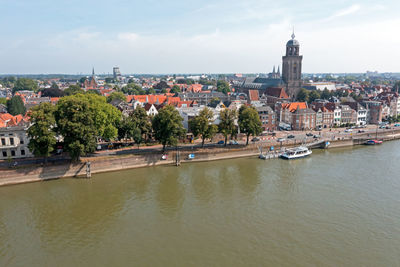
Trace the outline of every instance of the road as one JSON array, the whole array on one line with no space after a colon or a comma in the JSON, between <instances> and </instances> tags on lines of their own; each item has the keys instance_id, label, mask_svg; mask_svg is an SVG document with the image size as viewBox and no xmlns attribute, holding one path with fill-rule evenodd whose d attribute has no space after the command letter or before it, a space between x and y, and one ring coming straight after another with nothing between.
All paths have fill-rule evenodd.
<instances>
[{"instance_id":1,"label":"road","mask_svg":"<svg viewBox=\"0 0 400 267\"><path fill-rule=\"evenodd\" d=\"M251 143L258 143L263 145L278 146L284 146L290 143L300 144L306 141L309 142L320 139L329 140L334 140L347 138L361 134L369 134L370 138L375 138L376 135L384 132L388 132L400 128L391 126L391 129L380 129L373 125L369 125L365 128L359 129L353 129L352 132L346 132L345 128L331 129L324 129L320 131L277 131L276 136L272 137L271 135L258 137L262 140L255 142L248 142ZM156 145L152 146L146 146L139 149L132 147L110 150L106 149L101 151L96 152L90 156L100 157L104 156L115 155L140 154L147 153L161 152L162 145ZM9 160L0 161L0 168L6 168L14 166L18 166L38 164L43 164L44 160L41 158L27 158L25 159L20 159L8 161ZM176 149L183 150L187 150L191 148L201 148L201 140L196 140L194 144L181 144L177 147L168 147L166 151L172 151ZM52 164L59 163L70 162L70 158L65 155L60 155L48 158L48 163ZM224 145L215 143L205 142L205 148L218 147L224 147ZM245 138L237 139L238 145L228 145L229 147L244 146L246 142ZM316 138L307 136L306 133L311 133L314 135L320 135L320 138ZM281 143L276 140L281 137L285 140ZM288 138L289 135L293 135L295 138ZM363 133L358 133L359 130L364 131Z\"/></svg>"}]
</instances>

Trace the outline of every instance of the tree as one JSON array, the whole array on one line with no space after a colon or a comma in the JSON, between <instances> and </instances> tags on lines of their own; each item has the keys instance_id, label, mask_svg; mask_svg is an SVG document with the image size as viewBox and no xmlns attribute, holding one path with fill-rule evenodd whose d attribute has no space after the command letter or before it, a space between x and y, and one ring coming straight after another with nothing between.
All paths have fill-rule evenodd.
<instances>
[{"instance_id":1,"label":"tree","mask_svg":"<svg viewBox=\"0 0 400 267\"><path fill-rule=\"evenodd\" d=\"M35 93L38 89L38 84L34 80L26 78L18 78L20 79L16 80L13 90L13 92L24 90L35 91Z\"/></svg>"},{"instance_id":2,"label":"tree","mask_svg":"<svg viewBox=\"0 0 400 267\"><path fill-rule=\"evenodd\" d=\"M156 89L161 89L159 90L166 89L169 87L166 81L161 81L153 87Z\"/></svg>"},{"instance_id":3,"label":"tree","mask_svg":"<svg viewBox=\"0 0 400 267\"><path fill-rule=\"evenodd\" d=\"M213 112L208 108L206 107L199 113L200 114L189 121L189 125L190 129L195 137L196 137L200 136L202 140L202 147L204 147L204 143L205 139L212 139L218 130L216 125L213 124L214 120L213 118L214 116Z\"/></svg>"},{"instance_id":4,"label":"tree","mask_svg":"<svg viewBox=\"0 0 400 267\"><path fill-rule=\"evenodd\" d=\"M159 141L163 146L163 152L167 144L172 146L177 144L179 138L184 136L186 131L182 124L183 119L180 115L178 111L171 105L167 105L159 111L159 113L153 118L152 123L154 134L155 139Z\"/></svg>"},{"instance_id":5,"label":"tree","mask_svg":"<svg viewBox=\"0 0 400 267\"><path fill-rule=\"evenodd\" d=\"M134 83L128 83L126 86L121 89L124 94L135 95L142 95L146 93L141 86L138 85Z\"/></svg>"},{"instance_id":6,"label":"tree","mask_svg":"<svg viewBox=\"0 0 400 267\"><path fill-rule=\"evenodd\" d=\"M320 99L320 95L319 91L315 90L312 90L309 94L308 99L309 103L311 103L315 101L316 99Z\"/></svg>"},{"instance_id":7,"label":"tree","mask_svg":"<svg viewBox=\"0 0 400 267\"><path fill-rule=\"evenodd\" d=\"M121 117L121 112L111 105L106 103L106 98L93 94L77 94L61 98L57 105L55 116L58 133L63 136L66 149L74 160L78 160L81 155L85 155L94 151L96 147L97 138L112 139L117 136L117 130L116 126Z\"/></svg>"},{"instance_id":8,"label":"tree","mask_svg":"<svg viewBox=\"0 0 400 267\"><path fill-rule=\"evenodd\" d=\"M8 113L9 113L14 116L20 114L24 115L26 113L26 109L23 102L22 98L18 95L17 96L13 96L8 102L7 100L7 107Z\"/></svg>"},{"instance_id":9,"label":"tree","mask_svg":"<svg viewBox=\"0 0 400 267\"><path fill-rule=\"evenodd\" d=\"M220 98L216 97L214 97L210 102L209 106L210 104L210 106L215 108L221 101Z\"/></svg>"},{"instance_id":10,"label":"tree","mask_svg":"<svg viewBox=\"0 0 400 267\"><path fill-rule=\"evenodd\" d=\"M220 111L220 122L218 126L220 134L221 132L225 138L225 147L227 143L228 136L231 135L231 137L237 134L237 128L235 124L235 119L236 121L237 115L236 110L224 109Z\"/></svg>"},{"instance_id":11,"label":"tree","mask_svg":"<svg viewBox=\"0 0 400 267\"><path fill-rule=\"evenodd\" d=\"M320 97L323 99L327 99L326 100L330 98L332 96L330 92L326 87L322 92Z\"/></svg>"},{"instance_id":12,"label":"tree","mask_svg":"<svg viewBox=\"0 0 400 267\"><path fill-rule=\"evenodd\" d=\"M238 122L240 130L240 132L245 133L247 138L246 145L248 145L250 135L256 136L260 134L262 131L262 125L257 110L253 107L249 107L243 104L239 110Z\"/></svg>"},{"instance_id":13,"label":"tree","mask_svg":"<svg viewBox=\"0 0 400 267\"><path fill-rule=\"evenodd\" d=\"M82 88L78 85L71 85L66 89L64 90L64 94L68 96L69 95L77 94L78 93L84 93L84 89L83 91Z\"/></svg>"},{"instance_id":14,"label":"tree","mask_svg":"<svg viewBox=\"0 0 400 267\"><path fill-rule=\"evenodd\" d=\"M0 104L7 105L7 98L3 97L1 97L0 100Z\"/></svg>"},{"instance_id":15,"label":"tree","mask_svg":"<svg viewBox=\"0 0 400 267\"><path fill-rule=\"evenodd\" d=\"M117 99L121 100L122 101L126 101L126 96L121 92L112 92L107 98L107 102L110 103L114 100Z\"/></svg>"},{"instance_id":16,"label":"tree","mask_svg":"<svg viewBox=\"0 0 400 267\"><path fill-rule=\"evenodd\" d=\"M65 95L65 92L59 89L55 88L46 88L42 90L42 97L61 97Z\"/></svg>"},{"instance_id":17,"label":"tree","mask_svg":"<svg viewBox=\"0 0 400 267\"><path fill-rule=\"evenodd\" d=\"M50 88L51 89L56 90L60 90L59 86L54 82L53 82Z\"/></svg>"},{"instance_id":18,"label":"tree","mask_svg":"<svg viewBox=\"0 0 400 267\"><path fill-rule=\"evenodd\" d=\"M54 149L54 145L56 144L55 131L55 119L54 114L55 110L55 106L50 103L41 103L40 105L33 107L29 115L31 125L28 130L28 135L30 139L28 146L29 150L36 156L44 157L46 163L47 158Z\"/></svg>"},{"instance_id":19,"label":"tree","mask_svg":"<svg viewBox=\"0 0 400 267\"><path fill-rule=\"evenodd\" d=\"M150 94L154 95L155 94L156 94L155 90L152 86L150 89L148 89L147 93Z\"/></svg>"},{"instance_id":20,"label":"tree","mask_svg":"<svg viewBox=\"0 0 400 267\"><path fill-rule=\"evenodd\" d=\"M217 91L221 92L225 94L228 94L226 93L230 92L230 88L229 83L223 80L218 80L217 85Z\"/></svg>"},{"instance_id":21,"label":"tree","mask_svg":"<svg viewBox=\"0 0 400 267\"><path fill-rule=\"evenodd\" d=\"M82 84L87 80L87 77L82 77L79 79L79 83Z\"/></svg>"},{"instance_id":22,"label":"tree","mask_svg":"<svg viewBox=\"0 0 400 267\"><path fill-rule=\"evenodd\" d=\"M177 85L175 85L171 88L170 93L172 93L177 94L181 92L181 90L179 86Z\"/></svg>"},{"instance_id":23,"label":"tree","mask_svg":"<svg viewBox=\"0 0 400 267\"><path fill-rule=\"evenodd\" d=\"M130 114L130 117L133 123L135 130L132 131L132 136L139 149L139 145L143 142L143 135L145 139L146 140L149 135L150 135L152 127L149 117L146 112L144 108L143 108L139 106Z\"/></svg>"},{"instance_id":24,"label":"tree","mask_svg":"<svg viewBox=\"0 0 400 267\"><path fill-rule=\"evenodd\" d=\"M309 94L307 90L304 88L302 88L299 92L296 99L297 99L297 101L303 102L307 102L308 100L308 94Z\"/></svg>"}]
</instances>

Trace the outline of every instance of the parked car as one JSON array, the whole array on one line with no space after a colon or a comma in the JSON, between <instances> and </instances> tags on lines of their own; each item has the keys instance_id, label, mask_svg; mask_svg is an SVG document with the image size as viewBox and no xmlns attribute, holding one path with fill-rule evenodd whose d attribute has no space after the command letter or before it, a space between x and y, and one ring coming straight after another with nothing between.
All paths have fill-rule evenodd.
<instances>
[{"instance_id":1,"label":"parked car","mask_svg":"<svg viewBox=\"0 0 400 267\"><path fill-rule=\"evenodd\" d=\"M290 139L296 138L295 137L294 135L290 135L286 137Z\"/></svg>"},{"instance_id":2,"label":"parked car","mask_svg":"<svg viewBox=\"0 0 400 267\"><path fill-rule=\"evenodd\" d=\"M225 143L223 140L220 140L220 142L219 140L217 144L222 145Z\"/></svg>"},{"instance_id":3,"label":"parked car","mask_svg":"<svg viewBox=\"0 0 400 267\"><path fill-rule=\"evenodd\" d=\"M346 129L345 132L348 133L352 132L353 131L350 127L349 129Z\"/></svg>"},{"instance_id":4,"label":"parked car","mask_svg":"<svg viewBox=\"0 0 400 267\"><path fill-rule=\"evenodd\" d=\"M254 138L253 137L251 141L253 142L257 142L261 140L260 139L259 137L255 137Z\"/></svg>"},{"instance_id":5,"label":"parked car","mask_svg":"<svg viewBox=\"0 0 400 267\"><path fill-rule=\"evenodd\" d=\"M365 133L365 130L358 130L358 133Z\"/></svg>"},{"instance_id":6,"label":"parked car","mask_svg":"<svg viewBox=\"0 0 400 267\"><path fill-rule=\"evenodd\" d=\"M306 136L311 137L314 135L311 133L306 133Z\"/></svg>"},{"instance_id":7,"label":"parked car","mask_svg":"<svg viewBox=\"0 0 400 267\"><path fill-rule=\"evenodd\" d=\"M391 129L391 127L390 126L386 126L386 129Z\"/></svg>"},{"instance_id":8,"label":"parked car","mask_svg":"<svg viewBox=\"0 0 400 267\"><path fill-rule=\"evenodd\" d=\"M277 141L279 142L283 142L287 139L283 138L278 138Z\"/></svg>"},{"instance_id":9,"label":"parked car","mask_svg":"<svg viewBox=\"0 0 400 267\"><path fill-rule=\"evenodd\" d=\"M398 123L393 126L395 127L400 127L400 123L399 125Z\"/></svg>"},{"instance_id":10,"label":"parked car","mask_svg":"<svg viewBox=\"0 0 400 267\"><path fill-rule=\"evenodd\" d=\"M238 145L238 142L235 140L230 140L229 143L229 145Z\"/></svg>"},{"instance_id":11,"label":"parked car","mask_svg":"<svg viewBox=\"0 0 400 267\"><path fill-rule=\"evenodd\" d=\"M313 135L313 138L317 139L321 137L320 135Z\"/></svg>"}]
</instances>

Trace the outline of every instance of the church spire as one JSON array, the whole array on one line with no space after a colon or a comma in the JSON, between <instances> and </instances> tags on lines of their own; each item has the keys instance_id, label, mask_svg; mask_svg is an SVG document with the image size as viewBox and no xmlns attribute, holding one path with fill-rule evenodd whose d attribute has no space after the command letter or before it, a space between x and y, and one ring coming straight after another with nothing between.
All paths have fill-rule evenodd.
<instances>
[{"instance_id":1,"label":"church spire","mask_svg":"<svg viewBox=\"0 0 400 267\"><path fill-rule=\"evenodd\" d=\"M278 74L280 74L280 66L278 65L277 75Z\"/></svg>"},{"instance_id":2,"label":"church spire","mask_svg":"<svg viewBox=\"0 0 400 267\"><path fill-rule=\"evenodd\" d=\"M95 76L94 66L92 69L92 76Z\"/></svg>"},{"instance_id":3,"label":"church spire","mask_svg":"<svg viewBox=\"0 0 400 267\"><path fill-rule=\"evenodd\" d=\"M273 74L275 74L276 73L275 66L274 64L273 69Z\"/></svg>"},{"instance_id":4,"label":"church spire","mask_svg":"<svg viewBox=\"0 0 400 267\"><path fill-rule=\"evenodd\" d=\"M294 40L296 36L295 35L295 30L293 26L293 32L291 36L292 38L292 40Z\"/></svg>"}]
</instances>

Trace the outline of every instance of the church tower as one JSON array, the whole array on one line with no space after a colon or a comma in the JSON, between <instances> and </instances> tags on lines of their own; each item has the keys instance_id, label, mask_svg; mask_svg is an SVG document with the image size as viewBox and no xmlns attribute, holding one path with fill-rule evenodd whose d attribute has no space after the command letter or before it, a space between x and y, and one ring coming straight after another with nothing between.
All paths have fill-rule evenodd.
<instances>
[{"instance_id":1,"label":"church tower","mask_svg":"<svg viewBox=\"0 0 400 267\"><path fill-rule=\"evenodd\" d=\"M286 49L286 54L283 58L282 73L282 78L286 85L286 91L290 98L295 99L302 86L302 60L303 56L300 55L300 46L299 42L295 39L295 35L293 31L292 39L287 42Z\"/></svg>"}]
</instances>

